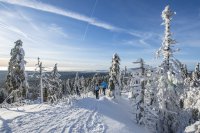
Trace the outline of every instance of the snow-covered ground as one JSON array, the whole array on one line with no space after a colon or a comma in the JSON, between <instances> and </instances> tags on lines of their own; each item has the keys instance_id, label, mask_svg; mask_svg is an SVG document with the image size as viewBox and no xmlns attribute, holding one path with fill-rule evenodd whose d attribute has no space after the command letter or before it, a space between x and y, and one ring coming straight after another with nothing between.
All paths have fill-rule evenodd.
<instances>
[{"instance_id":1,"label":"snow-covered ground","mask_svg":"<svg viewBox=\"0 0 200 133\"><path fill-rule=\"evenodd\" d=\"M67 102L63 102L56 105L52 106L46 104L42 104L28 105L22 107L9 109L4 108L0 109L0 132L4 132L9 133L9 132L22 133L32 132L33 133L40 132L44 133L48 132L57 133L89 133L106 133L104 132L113 133L149 133L144 127L136 125L130 112L130 107L129 101L125 98L121 98L114 100L102 96L98 101L92 97L82 98L72 102L72 104L67 104Z\"/></svg>"}]
</instances>

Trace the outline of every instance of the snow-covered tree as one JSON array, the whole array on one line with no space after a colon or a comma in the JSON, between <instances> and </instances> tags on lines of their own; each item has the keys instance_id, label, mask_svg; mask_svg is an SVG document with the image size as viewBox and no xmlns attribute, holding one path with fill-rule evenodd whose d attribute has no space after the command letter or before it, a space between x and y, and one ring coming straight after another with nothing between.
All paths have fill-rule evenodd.
<instances>
[{"instance_id":1,"label":"snow-covered tree","mask_svg":"<svg viewBox=\"0 0 200 133\"><path fill-rule=\"evenodd\" d=\"M144 94L144 113L143 124L151 130L154 131L158 130L156 129L158 118L159 118L158 115L159 110L158 105L157 95L157 90L158 78L156 68L148 67L146 69L146 80Z\"/></svg>"},{"instance_id":2,"label":"snow-covered tree","mask_svg":"<svg viewBox=\"0 0 200 133\"><path fill-rule=\"evenodd\" d=\"M25 70L25 66L26 62L24 59L25 53L22 47L23 42L21 40L17 40L15 43L15 47L12 49L10 54L11 56L9 63L7 79L6 80L6 88L8 92L10 99L13 99L9 102L16 102L17 100L26 98L26 96L28 88L27 76Z\"/></svg>"},{"instance_id":3,"label":"snow-covered tree","mask_svg":"<svg viewBox=\"0 0 200 133\"><path fill-rule=\"evenodd\" d=\"M81 87L81 92L85 94L87 93L87 92L86 88L87 90L85 79L83 76L81 76L80 81L80 87L81 85L80 89Z\"/></svg>"},{"instance_id":4,"label":"snow-covered tree","mask_svg":"<svg viewBox=\"0 0 200 133\"><path fill-rule=\"evenodd\" d=\"M162 13L162 17L164 21L165 29L164 37L162 45L163 46L159 49L158 54L162 53L164 60L159 69L158 76L159 74L157 88L158 90L157 97L159 104L159 113L158 130L160 132L166 133L177 132L181 132L182 125L180 124L178 112L181 112L180 99L181 94L183 94L184 90L183 79L181 70L182 64L182 63L173 57L173 53L177 51L173 49L172 45L176 43L176 42L173 38L172 40L172 35L170 29L171 28L170 23L174 14L171 10L169 6L166 6Z\"/></svg>"},{"instance_id":5,"label":"snow-covered tree","mask_svg":"<svg viewBox=\"0 0 200 133\"><path fill-rule=\"evenodd\" d=\"M192 78L198 81L200 78L200 74L199 63L197 63L197 64L194 71L194 76L193 77L195 78Z\"/></svg>"},{"instance_id":6,"label":"snow-covered tree","mask_svg":"<svg viewBox=\"0 0 200 133\"><path fill-rule=\"evenodd\" d=\"M112 80L114 82L115 86L115 90L116 94L118 94L119 96L121 84L120 79L120 58L117 53L115 53L112 58L112 64L110 68L109 74L110 78L109 80L111 81ZM111 83L110 81L109 83Z\"/></svg>"},{"instance_id":7,"label":"snow-covered tree","mask_svg":"<svg viewBox=\"0 0 200 133\"><path fill-rule=\"evenodd\" d=\"M46 85L43 85L44 82L42 81L45 79L47 79L46 75L44 72L43 74L44 68L42 65L42 61L41 63L39 56L38 59L38 61L36 65L34 66L36 66L35 71L35 72L39 72L39 76L36 77L39 78L40 82L39 84L40 88L40 100L42 104L44 101L44 87L48 85L44 84ZM48 96L47 92L47 88L46 87L45 94L46 99ZM48 84L48 81L47 82Z\"/></svg>"},{"instance_id":8,"label":"snow-covered tree","mask_svg":"<svg viewBox=\"0 0 200 133\"><path fill-rule=\"evenodd\" d=\"M172 40L172 35L171 30L170 32L171 27L170 23L172 19L172 17L175 13L171 11L169 6L170 5L166 6L164 10L162 11L162 15L161 15L162 17L164 22L161 24L165 25L165 29L164 36L163 40L162 45L158 51L157 52L157 57L158 57L162 54L164 59L163 64L162 64L165 71L169 70L170 64L170 58L173 57L173 53L179 50L179 49L174 50L172 45L176 44L176 42L173 38Z\"/></svg>"},{"instance_id":9,"label":"snow-covered tree","mask_svg":"<svg viewBox=\"0 0 200 133\"><path fill-rule=\"evenodd\" d=\"M98 73L95 73L95 74L92 79L88 85L90 90L88 90L94 92L95 86L97 83L98 85L99 78Z\"/></svg>"},{"instance_id":10,"label":"snow-covered tree","mask_svg":"<svg viewBox=\"0 0 200 133\"><path fill-rule=\"evenodd\" d=\"M77 72L75 77L73 89L75 93L75 94L80 96L80 90L81 86L78 72Z\"/></svg>"},{"instance_id":11,"label":"snow-covered tree","mask_svg":"<svg viewBox=\"0 0 200 133\"><path fill-rule=\"evenodd\" d=\"M130 91L132 94L132 98L133 98L132 102L134 111L136 115L136 119L137 123L142 124L144 124L145 102L145 92L146 76L146 68L144 67L144 63L143 59L139 59L135 62L132 63L137 64L139 64L139 67L133 69L132 76L130 84Z\"/></svg>"},{"instance_id":12,"label":"snow-covered tree","mask_svg":"<svg viewBox=\"0 0 200 133\"><path fill-rule=\"evenodd\" d=\"M50 87L49 90L49 97L51 97L53 99L57 99L55 100L62 98L62 86L60 76L61 76L58 72L57 65L56 63L53 69L50 74L49 83L50 84L49 87Z\"/></svg>"},{"instance_id":13,"label":"snow-covered tree","mask_svg":"<svg viewBox=\"0 0 200 133\"><path fill-rule=\"evenodd\" d=\"M67 79L66 84L66 92L68 95L73 93L71 92L72 90L72 84L70 79Z\"/></svg>"},{"instance_id":14,"label":"snow-covered tree","mask_svg":"<svg viewBox=\"0 0 200 133\"><path fill-rule=\"evenodd\" d=\"M182 64L181 69L182 74L182 78L185 79L188 77L188 72L187 65L186 64Z\"/></svg>"}]
</instances>

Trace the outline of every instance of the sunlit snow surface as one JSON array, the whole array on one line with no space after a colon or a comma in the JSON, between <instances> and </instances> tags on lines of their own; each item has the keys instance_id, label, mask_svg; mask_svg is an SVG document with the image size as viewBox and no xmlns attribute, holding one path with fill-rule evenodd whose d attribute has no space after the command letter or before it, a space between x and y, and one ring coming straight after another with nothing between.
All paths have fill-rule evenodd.
<instances>
[{"instance_id":1,"label":"sunlit snow surface","mask_svg":"<svg viewBox=\"0 0 200 133\"><path fill-rule=\"evenodd\" d=\"M51 106L46 104L41 104L27 105L22 107L9 109L3 109L5 108L0 109L0 132L10 132L23 133L30 132L34 133L39 132L45 133L47 132L66 133L70 132L75 133L106 133L104 132L112 133L110 132L119 133L149 133L144 127L140 127L136 125L133 119L130 109L130 104L128 100L125 96L114 100L110 98L103 96L98 100L93 97L81 98L72 102L72 104L67 104L67 102L62 102L56 105Z\"/></svg>"}]
</instances>

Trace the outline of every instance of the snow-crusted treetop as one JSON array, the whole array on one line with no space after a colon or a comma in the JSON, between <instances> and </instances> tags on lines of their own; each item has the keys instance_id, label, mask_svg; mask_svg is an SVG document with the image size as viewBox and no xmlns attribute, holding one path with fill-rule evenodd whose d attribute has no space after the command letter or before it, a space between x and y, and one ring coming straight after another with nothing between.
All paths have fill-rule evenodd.
<instances>
[{"instance_id":1,"label":"snow-crusted treetop","mask_svg":"<svg viewBox=\"0 0 200 133\"><path fill-rule=\"evenodd\" d=\"M113 56L113 60L114 60L119 63L120 59L120 58L116 52Z\"/></svg>"},{"instance_id":2,"label":"snow-crusted treetop","mask_svg":"<svg viewBox=\"0 0 200 133\"><path fill-rule=\"evenodd\" d=\"M195 72L199 72L200 70L199 71L199 66L200 62L199 64L198 62L195 68Z\"/></svg>"},{"instance_id":3,"label":"snow-crusted treetop","mask_svg":"<svg viewBox=\"0 0 200 133\"><path fill-rule=\"evenodd\" d=\"M162 11L162 15L161 15L164 22L161 24L165 25L165 29L164 36L163 40L162 45L157 52L157 57L159 57L161 53L162 54L164 58L165 64L169 70L169 63L170 57L172 57L174 52L179 51L179 49L174 50L171 45L174 44L176 44L176 42L173 38L172 40L172 35L170 29L171 26L170 23L172 19L172 17L175 13L171 11L170 7L168 6L170 5L166 6L164 10Z\"/></svg>"},{"instance_id":4,"label":"snow-crusted treetop","mask_svg":"<svg viewBox=\"0 0 200 133\"><path fill-rule=\"evenodd\" d=\"M20 40L17 40L15 43L15 47L11 50L11 54L10 52L11 57L9 65L9 69L13 67L19 66L18 67L22 70L26 69L25 68L26 61L24 59L25 53L22 47L22 43L24 43Z\"/></svg>"},{"instance_id":5,"label":"snow-crusted treetop","mask_svg":"<svg viewBox=\"0 0 200 133\"><path fill-rule=\"evenodd\" d=\"M55 65L52 72L51 71L51 75L54 79L55 78L59 79L61 75L58 73L57 64L55 64Z\"/></svg>"},{"instance_id":6,"label":"snow-crusted treetop","mask_svg":"<svg viewBox=\"0 0 200 133\"><path fill-rule=\"evenodd\" d=\"M18 40L15 42L13 42L17 45L15 46L22 46L23 43L20 39Z\"/></svg>"}]
</instances>

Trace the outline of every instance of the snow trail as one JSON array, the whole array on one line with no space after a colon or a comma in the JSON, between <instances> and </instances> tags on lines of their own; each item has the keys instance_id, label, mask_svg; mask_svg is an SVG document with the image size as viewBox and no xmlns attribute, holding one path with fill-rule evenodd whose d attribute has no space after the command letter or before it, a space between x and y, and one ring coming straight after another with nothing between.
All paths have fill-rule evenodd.
<instances>
[{"instance_id":1,"label":"snow trail","mask_svg":"<svg viewBox=\"0 0 200 133\"><path fill-rule=\"evenodd\" d=\"M27 113L25 109L25 114L12 119L3 122L6 122L6 127L0 126L0 131L7 133L13 132L14 133L21 133L25 132L34 133L38 132L43 133L90 133L103 133L108 132L108 133L112 132L119 133L148 133L144 128L139 126L135 124L131 117L129 102L122 98L117 100L113 100L106 97L102 97L98 100L91 97L86 97L88 98L83 98L78 100L74 102L72 106L63 103L52 107L49 107L43 110L36 112L27 111Z\"/></svg>"}]
</instances>

